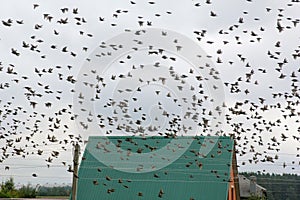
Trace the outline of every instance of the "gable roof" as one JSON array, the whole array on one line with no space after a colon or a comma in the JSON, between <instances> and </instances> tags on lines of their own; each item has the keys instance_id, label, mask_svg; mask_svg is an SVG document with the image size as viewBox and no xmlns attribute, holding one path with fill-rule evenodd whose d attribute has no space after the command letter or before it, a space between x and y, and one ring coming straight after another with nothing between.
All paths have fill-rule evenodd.
<instances>
[{"instance_id":1,"label":"gable roof","mask_svg":"<svg viewBox=\"0 0 300 200\"><path fill-rule=\"evenodd\" d=\"M229 137L180 137L176 138L154 137L119 137L90 137L81 162L78 175L78 180L77 199L150 199L223 199L227 199L230 176L230 170L233 148L233 140Z\"/></svg>"},{"instance_id":2,"label":"gable roof","mask_svg":"<svg viewBox=\"0 0 300 200\"><path fill-rule=\"evenodd\" d=\"M251 181L243 175L238 175L240 191L240 196L244 198L248 198L251 197L250 188L250 183ZM264 195L265 195L265 194L267 190L263 187L257 184L256 185L256 195L260 196L260 197Z\"/></svg>"}]
</instances>

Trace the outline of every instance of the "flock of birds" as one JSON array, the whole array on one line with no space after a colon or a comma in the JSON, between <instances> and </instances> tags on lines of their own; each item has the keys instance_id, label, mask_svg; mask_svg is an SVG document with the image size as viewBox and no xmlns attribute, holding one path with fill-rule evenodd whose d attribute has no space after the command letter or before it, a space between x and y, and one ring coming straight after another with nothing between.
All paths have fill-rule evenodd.
<instances>
[{"instance_id":1,"label":"flock of birds","mask_svg":"<svg viewBox=\"0 0 300 200\"><path fill-rule=\"evenodd\" d=\"M107 78L97 71L97 66L81 76L86 76L86 82L78 83L76 75L76 67L70 64L60 64L55 61L48 67L35 65L28 68L32 71L22 69L22 61L28 54L31 60L41 60L41 63L49 63L47 59L53 59L52 55L58 55L67 60L75 60L82 55L86 57L85 62L90 64L94 58L85 55L92 50L86 45L82 45L80 51L69 45L53 44L52 38L64 40L66 32L63 26L71 26L70 30L86 39L95 37L95 34L89 33L87 26L98 26L113 30L123 24L117 24L118 20L130 14L130 10L142 2L136 1L128 1L128 9L115 9L110 16L100 16L92 22L80 14L80 8L72 7L61 7L59 16L39 11L44 5L33 4L31 12L35 12L40 16L39 23L34 23L28 39L25 34L14 39L16 45L6 49L10 54L6 59L0 60L0 131L1 151L0 162L4 164L7 159L15 156L27 158L33 155L40 155L49 167L59 157L60 153L78 142L83 144L85 138L75 130L73 124L77 122L80 130L89 130L89 124L95 124L106 136L113 135L115 131L124 132L128 135L145 135L154 133L168 137L175 137L193 130L195 126L201 128L200 134L211 133L210 120L216 120L213 114L218 108L211 109L210 103L214 101L205 90L206 78L220 79L221 75L217 72L218 67L237 66L247 71L236 78L227 77L223 84L224 90L229 99L236 99L234 103L225 101L221 106L224 113L224 121L219 124L223 129L217 135L234 134L239 155L251 155L248 160L240 164L267 162L275 162L280 154L280 146L287 141L295 143L296 154L291 163L283 162L282 167L292 166L292 169L299 169L300 116L299 67L300 48L299 41L294 42L294 47L288 52L282 52L281 49L287 39L275 41L265 55L273 66L256 66L244 54L231 49L236 55L235 59L226 59L227 46L239 46L262 43L268 36L263 34L271 27L264 27L244 29L244 24L260 21L260 17L254 17L254 22L247 19L250 14L245 10L233 25L218 31L217 37L230 39L222 41L223 48L214 46L215 42L207 37L210 30L193 30L189 36L201 45L208 45L215 49L215 54L207 57L213 61L216 68L210 65L210 77L203 77L197 73L197 67L192 66L183 73L178 73L175 68L178 57L166 53L164 49L149 46L144 56L153 56L159 61L171 64L167 66L169 77L160 76L160 62L155 62L151 67L157 71L157 77L138 77L147 66L140 64L129 66L130 73L113 73ZM289 16L285 11L291 8L299 6L299 1L293 0L279 8L268 7L264 9L265 15L277 13L274 27L274 34L282 34L286 32L298 32L300 19ZM156 19L152 21L141 15L137 15L136 30L126 28L124 32L132 32L137 36L147 32L147 28L156 27L155 21L179 14L167 9L165 13L151 13ZM26 25L26 20L1 17L0 31L7 34L0 34L0 44L11 39L8 33L18 27ZM112 44L100 43L103 53L96 55L99 59L109 58L112 52L122 48L122 44ZM142 103L147 101L143 95L158 100L155 105L158 109L152 119ZM274 85L268 86L267 92L258 96L253 95L255 88L265 86L263 80L273 78ZM124 81L136 80L135 87L127 88L124 84L115 89L109 86L115 82ZM171 82L176 85L176 92L184 95L175 97L172 92L159 88L166 86ZM193 7L198 8L215 5L212 0L201 2L193 1ZM138 97L129 95L143 93L144 86L157 85L150 95L143 94ZM168 104L187 109L183 114L164 109ZM128 52L117 64L123 67L134 55ZM117 94L115 99L103 97L103 90L113 91ZM212 9L207 16L208 21L222 17ZM92 88L95 97L88 99L84 94L86 88ZM85 106L90 103L97 104L97 110L88 110ZM79 113L74 112L74 102L82 106ZM285 91L276 90L278 82L285 86ZM156 5L155 0L144 3L150 8ZM188 125L182 122L186 119L190 119L194 125ZM174 38L178 53L184 45L180 46ZM192 85L187 84L192 78L198 84ZM47 34L39 34L47 26ZM168 31L162 31L162 36L168 36ZM242 40L245 35L249 36L249 41ZM57 145L61 148L52 149L51 145ZM83 85L77 91L75 85ZM74 96L73 102L69 100L69 96ZM84 122L79 115L86 116ZM73 172L69 164L68 172ZM9 170L11 166L5 166L5 170ZM246 0L250 4L256 2ZM32 177L38 177L35 172ZM143 41L134 41L138 44ZM112 113L105 110L111 109ZM133 47L133 51L139 51ZM62 165L68 165L66 161Z\"/></svg>"}]
</instances>

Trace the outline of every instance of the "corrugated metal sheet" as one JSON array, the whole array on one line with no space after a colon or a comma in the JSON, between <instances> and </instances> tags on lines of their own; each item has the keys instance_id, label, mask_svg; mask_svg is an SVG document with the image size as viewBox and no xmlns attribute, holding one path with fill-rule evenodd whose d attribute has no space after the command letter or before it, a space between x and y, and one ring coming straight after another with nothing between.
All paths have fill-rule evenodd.
<instances>
[{"instance_id":1,"label":"corrugated metal sheet","mask_svg":"<svg viewBox=\"0 0 300 200\"><path fill-rule=\"evenodd\" d=\"M137 137L125 137L90 137L81 162L79 170L78 188L77 195L77 200L108 199L120 199L124 200L143 199L150 199L148 200L160 199L181 200L198 199L227 200L228 191L228 182L230 179L230 169L232 156L233 142L229 137L184 137L184 143L181 138L172 139L161 137L151 137L146 139ZM135 152L149 153L146 155L159 157L163 162L167 160L162 154L158 155L156 150L164 147L169 155L174 154L184 148L183 154L173 162L166 166L158 170L144 173L137 173L143 170L137 161L131 158ZM132 166L132 172L126 172L112 168ZM107 159L108 154L111 158L109 166L99 161L104 157ZM118 152L112 151L106 146L113 144L118 146ZM147 159L147 158L139 162L147 163ZM148 163L155 168L156 163ZM202 154L208 148L207 155ZM209 146L213 146L211 150ZM188 147L187 151L184 147ZM150 158L148 162L152 162Z\"/></svg>"}]
</instances>

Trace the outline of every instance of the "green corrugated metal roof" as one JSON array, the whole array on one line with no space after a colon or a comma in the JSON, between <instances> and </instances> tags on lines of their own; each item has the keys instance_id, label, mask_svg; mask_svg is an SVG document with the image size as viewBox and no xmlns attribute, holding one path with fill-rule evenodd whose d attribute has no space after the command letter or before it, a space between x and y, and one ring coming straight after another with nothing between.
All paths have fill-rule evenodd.
<instances>
[{"instance_id":1,"label":"green corrugated metal roof","mask_svg":"<svg viewBox=\"0 0 300 200\"><path fill-rule=\"evenodd\" d=\"M120 199L124 200L143 199L168 199L175 200L204 199L223 200L227 199L233 144L233 140L228 137L181 137L177 138L151 137L144 138L138 137L119 137L90 137L80 164L77 195L77 200L108 199ZM155 169L165 162L171 162L170 164L160 169L144 173L139 173L148 169ZM167 155L176 155L181 150L183 154L173 161L168 161ZM133 159L137 155L143 155L144 157L140 159ZM110 144L117 145L116 149L111 148ZM156 150L164 148L162 152ZM158 158L157 161L149 158ZM163 194L159 197L160 190Z\"/></svg>"}]
</instances>

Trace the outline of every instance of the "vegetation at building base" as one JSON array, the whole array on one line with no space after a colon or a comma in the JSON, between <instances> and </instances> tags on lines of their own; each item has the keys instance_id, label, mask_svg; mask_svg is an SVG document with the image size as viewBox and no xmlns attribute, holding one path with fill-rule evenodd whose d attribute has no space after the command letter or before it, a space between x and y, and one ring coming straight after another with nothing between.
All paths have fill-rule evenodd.
<instances>
[{"instance_id":1,"label":"vegetation at building base","mask_svg":"<svg viewBox=\"0 0 300 200\"><path fill-rule=\"evenodd\" d=\"M257 184L261 185L263 187L267 190L267 199L270 200L299 200L300 198L300 176L296 174L277 174L263 173L243 172L239 172L239 174L241 174L248 178L253 175L257 177Z\"/></svg>"},{"instance_id":2,"label":"vegetation at building base","mask_svg":"<svg viewBox=\"0 0 300 200\"><path fill-rule=\"evenodd\" d=\"M63 186L47 187L43 186L39 187L35 187L30 184L24 185L20 188L16 190L15 185L13 178L12 177L7 180L1 184L0 197L1 198L35 198L38 196L69 196L71 191L71 186Z\"/></svg>"}]
</instances>

